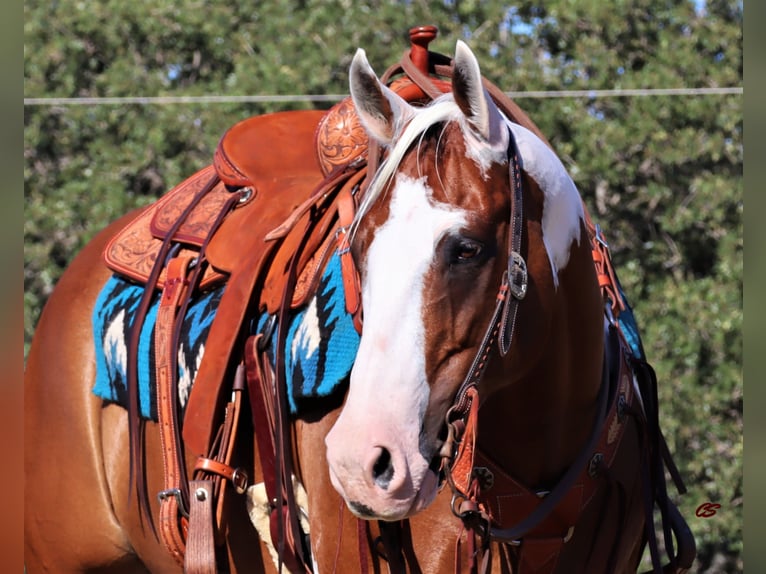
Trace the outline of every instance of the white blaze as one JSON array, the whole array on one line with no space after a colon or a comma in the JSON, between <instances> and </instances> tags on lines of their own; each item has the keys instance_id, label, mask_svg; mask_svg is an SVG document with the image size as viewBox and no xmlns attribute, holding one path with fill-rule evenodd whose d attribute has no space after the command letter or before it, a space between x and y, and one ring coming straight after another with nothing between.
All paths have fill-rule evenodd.
<instances>
[{"instance_id":1,"label":"white blaze","mask_svg":"<svg viewBox=\"0 0 766 574\"><path fill-rule=\"evenodd\" d=\"M414 451L407 454L408 459L417 453L420 425L429 399L429 387L426 379L424 342L425 334L422 313L422 296L425 276L433 260L435 247L444 234L465 225L466 217L462 210L434 204L429 200L431 193L425 184L425 178L415 180L399 174L393 187L388 220L375 234L367 253L365 278L362 287L362 299L365 305L364 332L352 374L349 396L344 414L365 413L364 417L381 418L407 435L406 441Z\"/></svg>"}]
</instances>

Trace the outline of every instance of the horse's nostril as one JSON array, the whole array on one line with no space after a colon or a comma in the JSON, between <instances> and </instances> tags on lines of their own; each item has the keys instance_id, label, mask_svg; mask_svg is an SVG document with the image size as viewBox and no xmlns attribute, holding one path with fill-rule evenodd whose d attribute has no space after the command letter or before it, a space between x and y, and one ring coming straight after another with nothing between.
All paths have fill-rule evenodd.
<instances>
[{"instance_id":1,"label":"horse's nostril","mask_svg":"<svg viewBox=\"0 0 766 574\"><path fill-rule=\"evenodd\" d=\"M384 490L388 488L393 477L394 473L390 452L386 448L380 447L380 453L372 468L372 476L377 486Z\"/></svg>"}]
</instances>

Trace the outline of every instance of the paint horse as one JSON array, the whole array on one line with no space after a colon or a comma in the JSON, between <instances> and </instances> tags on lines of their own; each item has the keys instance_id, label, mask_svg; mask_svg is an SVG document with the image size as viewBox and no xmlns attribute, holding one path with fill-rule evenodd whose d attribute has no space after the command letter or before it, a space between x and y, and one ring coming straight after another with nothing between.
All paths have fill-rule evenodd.
<instances>
[{"instance_id":1,"label":"paint horse","mask_svg":"<svg viewBox=\"0 0 766 574\"><path fill-rule=\"evenodd\" d=\"M664 466L677 477L657 424L656 381L624 322L629 313L599 230L591 223L572 180L537 128L515 104L484 79L471 49L459 41L453 61L425 49L435 32L419 29L409 52L379 80L360 49L350 68L350 97L328 112L291 112L249 119L222 137L213 163L146 210L123 217L98 235L73 262L51 297L38 325L26 369L26 566L28 572L248 571L341 572L635 572L647 545L654 572L684 572L694 560L694 539L665 492ZM290 358L299 344L289 338L290 319L299 308L309 315L332 267L344 317L359 337L341 390L296 407L285 381L296 376ZM91 392L97 368L90 317L104 285L116 271L140 291L122 360L127 366L124 404L100 399ZM178 345L195 298L219 285L223 290L191 391L180 383ZM149 321L150 309L157 309L152 344L156 389L149 403L157 413L142 419L138 369L141 326ZM658 509L668 564L663 567L653 520ZM301 326L314 354L325 344Z\"/></svg>"}]
</instances>

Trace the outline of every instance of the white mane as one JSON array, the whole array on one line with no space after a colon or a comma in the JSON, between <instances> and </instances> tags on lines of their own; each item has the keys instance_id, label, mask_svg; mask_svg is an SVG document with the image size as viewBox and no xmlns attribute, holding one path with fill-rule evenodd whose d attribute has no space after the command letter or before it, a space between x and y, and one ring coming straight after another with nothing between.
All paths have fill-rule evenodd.
<instances>
[{"instance_id":1,"label":"white mane","mask_svg":"<svg viewBox=\"0 0 766 574\"><path fill-rule=\"evenodd\" d=\"M352 237L359 223L372 206L387 188L405 155L415 141L421 139L430 128L438 124L453 121L457 121L465 133L468 129L465 125L465 118L460 109L455 102L452 94L448 93L435 100L427 107L419 109L412 119L404 128L402 132L394 135L395 144L390 148L388 157L383 161L363 197L352 225Z\"/></svg>"},{"instance_id":2,"label":"white mane","mask_svg":"<svg viewBox=\"0 0 766 574\"><path fill-rule=\"evenodd\" d=\"M568 262L572 240L579 244L581 228L580 223L584 218L584 211L578 190L558 156L541 140L529 130L510 121L503 115L502 120L514 134L522 166L525 172L538 183L544 195L543 226L543 237L553 273L554 283L558 284L558 273ZM408 124L393 137L394 144L365 193L350 230L352 240L362 219L373 205L387 190L404 157L413 144L424 136L428 129L438 124L457 121L465 138L469 156L484 170L488 161L503 163L508 159L497 150L477 140L463 113L454 100L452 94L448 93L435 100L427 107L418 109Z\"/></svg>"}]
</instances>

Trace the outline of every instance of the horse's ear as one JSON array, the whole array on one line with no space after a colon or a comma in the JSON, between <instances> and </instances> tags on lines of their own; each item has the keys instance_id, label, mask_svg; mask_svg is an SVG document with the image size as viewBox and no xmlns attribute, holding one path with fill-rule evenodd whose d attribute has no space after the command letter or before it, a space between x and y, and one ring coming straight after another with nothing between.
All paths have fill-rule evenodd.
<instances>
[{"instance_id":1,"label":"horse's ear","mask_svg":"<svg viewBox=\"0 0 766 574\"><path fill-rule=\"evenodd\" d=\"M474 131L486 141L493 143L498 135L497 127L503 125L502 116L483 86L481 73L477 59L468 46L459 39L456 46L453 69L452 86L454 98Z\"/></svg>"},{"instance_id":2,"label":"horse's ear","mask_svg":"<svg viewBox=\"0 0 766 574\"><path fill-rule=\"evenodd\" d=\"M369 135L385 145L389 144L393 138L397 128L414 114L414 109L403 99L380 82L377 76L367 61L364 50L358 49L351 63L349 77L350 91L355 108L362 123Z\"/></svg>"}]
</instances>

